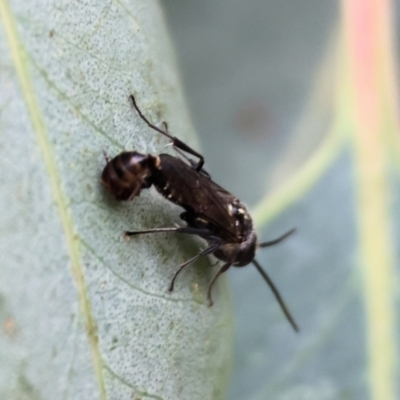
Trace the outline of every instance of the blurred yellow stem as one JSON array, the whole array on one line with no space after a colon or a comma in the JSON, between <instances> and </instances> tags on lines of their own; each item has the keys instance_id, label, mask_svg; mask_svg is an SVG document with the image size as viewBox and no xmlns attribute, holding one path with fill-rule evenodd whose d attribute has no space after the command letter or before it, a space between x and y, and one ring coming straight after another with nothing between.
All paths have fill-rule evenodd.
<instances>
[{"instance_id":1,"label":"blurred yellow stem","mask_svg":"<svg viewBox=\"0 0 400 400\"><path fill-rule=\"evenodd\" d=\"M394 74L393 36L391 32L392 3L388 0L342 0L343 19L347 52L348 74L347 78L348 94L352 101L350 105L351 131L354 141L357 184L356 188L359 236L359 252L361 259L361 269L364 280L364 296L365 300L370 392L373 400L396 400L397 350L395 332L394 287L395 275L393 251L391 245L391 233L390 194L388 178L388 139L398 135L395 94L393 89L396 85Z\"/></svg>"}]
</instances>

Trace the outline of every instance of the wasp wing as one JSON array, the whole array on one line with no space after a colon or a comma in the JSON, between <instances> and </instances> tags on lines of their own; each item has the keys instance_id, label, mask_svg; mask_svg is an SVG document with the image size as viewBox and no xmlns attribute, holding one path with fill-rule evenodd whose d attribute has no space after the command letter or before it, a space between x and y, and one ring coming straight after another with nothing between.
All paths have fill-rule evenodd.
<instances>
[{"instance_id":1,"label":"wasp wing","mask_svg":"<svg viewBox=\"0 0 400 400\"><path fill-rule=\"evenodd\" d=\"M160 154L161 166L160 172L164 175L162 181L168 183L164 187L156 186L159 191L167 198L185 209L190 219L186 222L196 227L209 229L226 242L232 243L239 242L242 235L241 227L238 223L236 216L232 214L232 203L236 198L205 175L198 172L180 159L164 154Z\"/></svg>"}]
</instances>

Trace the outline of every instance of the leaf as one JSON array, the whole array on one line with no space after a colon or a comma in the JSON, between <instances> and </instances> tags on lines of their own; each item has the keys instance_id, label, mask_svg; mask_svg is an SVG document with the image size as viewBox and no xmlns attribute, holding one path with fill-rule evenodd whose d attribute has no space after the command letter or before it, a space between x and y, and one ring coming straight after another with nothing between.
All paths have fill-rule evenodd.
<instances>
[{"instance_id":1,"label":"leaf","mask_svg":"<svg viewBox=\"0 0 400 400\"><path fill-rule=\"evenodd\" d=\"M140 237L128 243L122 239L122 231L144 227L170 226L178 221L179 209L169 204L152 189L131 203L117 203L100 187L99 178L105 162L102 150L112 157L124 149L134 149L142 152L165 151L165 140L146 127L129 105L128 95L134 92L144 114L157 125L165 119L174 135L196 146L180 89L171 47L158 4L154 2L29 2L1 0L0 5L0 72L0 247L1 257L0 302L0 398L69 399L220 399L225 397L232 340L232 318L225 280L221 280L214 293L215 306L209 309L206 302L206 288L214 272L206 259L182 273L172 295L166 290L178 264L197 253L203 244L200 240L165 235Z\"/></svg>"}]
</instances>

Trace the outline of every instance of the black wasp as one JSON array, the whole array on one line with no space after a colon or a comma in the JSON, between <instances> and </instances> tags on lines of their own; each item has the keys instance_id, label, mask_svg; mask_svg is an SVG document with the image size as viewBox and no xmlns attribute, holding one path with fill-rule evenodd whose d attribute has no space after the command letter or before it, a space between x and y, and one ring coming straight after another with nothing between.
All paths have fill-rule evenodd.
<instances>
[{"instance_id":1,"label":"black wasp","mask_svg":"<svg viewBox=\"0 0 400 400\"><path fill-rule=\"evenodd\" d=\"M253 263L273 292L283 312L294 329L298 332L298 328L273 282L255 259L255 250L277 244L293 233L294 229L274 240L258 244L250 215L245 205L230 193L215 183L203 168L204 160L203 156L169 133L167 123L163 123L165 129L161 129L149 122L137 105L133 94L130 98L139 116L149 127L170 139L174 148L186 161L168 154L151 155L139 153L135 151L123 152L107 162L101 177L103 185L119 200L130 200L139 195L141 190L154 185L158 192L168 200L182 207L184 211L179 215L187 226L162 228L125 232L126 237L140 234L172 232L197 235L206 240L208 246L198 254L180 265L173 277L169 289L173 290L175 279L184 268L202 256L212 254L224 263L210 283L208 289L209 306L212 306L211 290L218 277L232 266L241 267ZM194 161L188 155L196 157L198 161Z\"/></svg>"}]
</instances>

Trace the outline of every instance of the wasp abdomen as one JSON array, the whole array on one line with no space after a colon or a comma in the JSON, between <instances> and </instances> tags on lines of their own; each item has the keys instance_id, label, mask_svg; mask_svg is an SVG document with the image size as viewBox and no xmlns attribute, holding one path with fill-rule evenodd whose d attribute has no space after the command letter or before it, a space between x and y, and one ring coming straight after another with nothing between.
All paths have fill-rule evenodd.
<instances>
[{"instance_id":1,"label":"wasp abdomen","mask_svg":"<svg viewBox=\"0 0 400 400\"><path fill-rule=\"evenodd\" d=\"M152 183L151 179L154 169L159 165L159 158L151 155L146 155L136 152L123 152L108 162L103 170L101 179L103 184L114 196L118 200L130 200L139 195L141 190L150 187Z\"/></svg>"}]
</instances>

